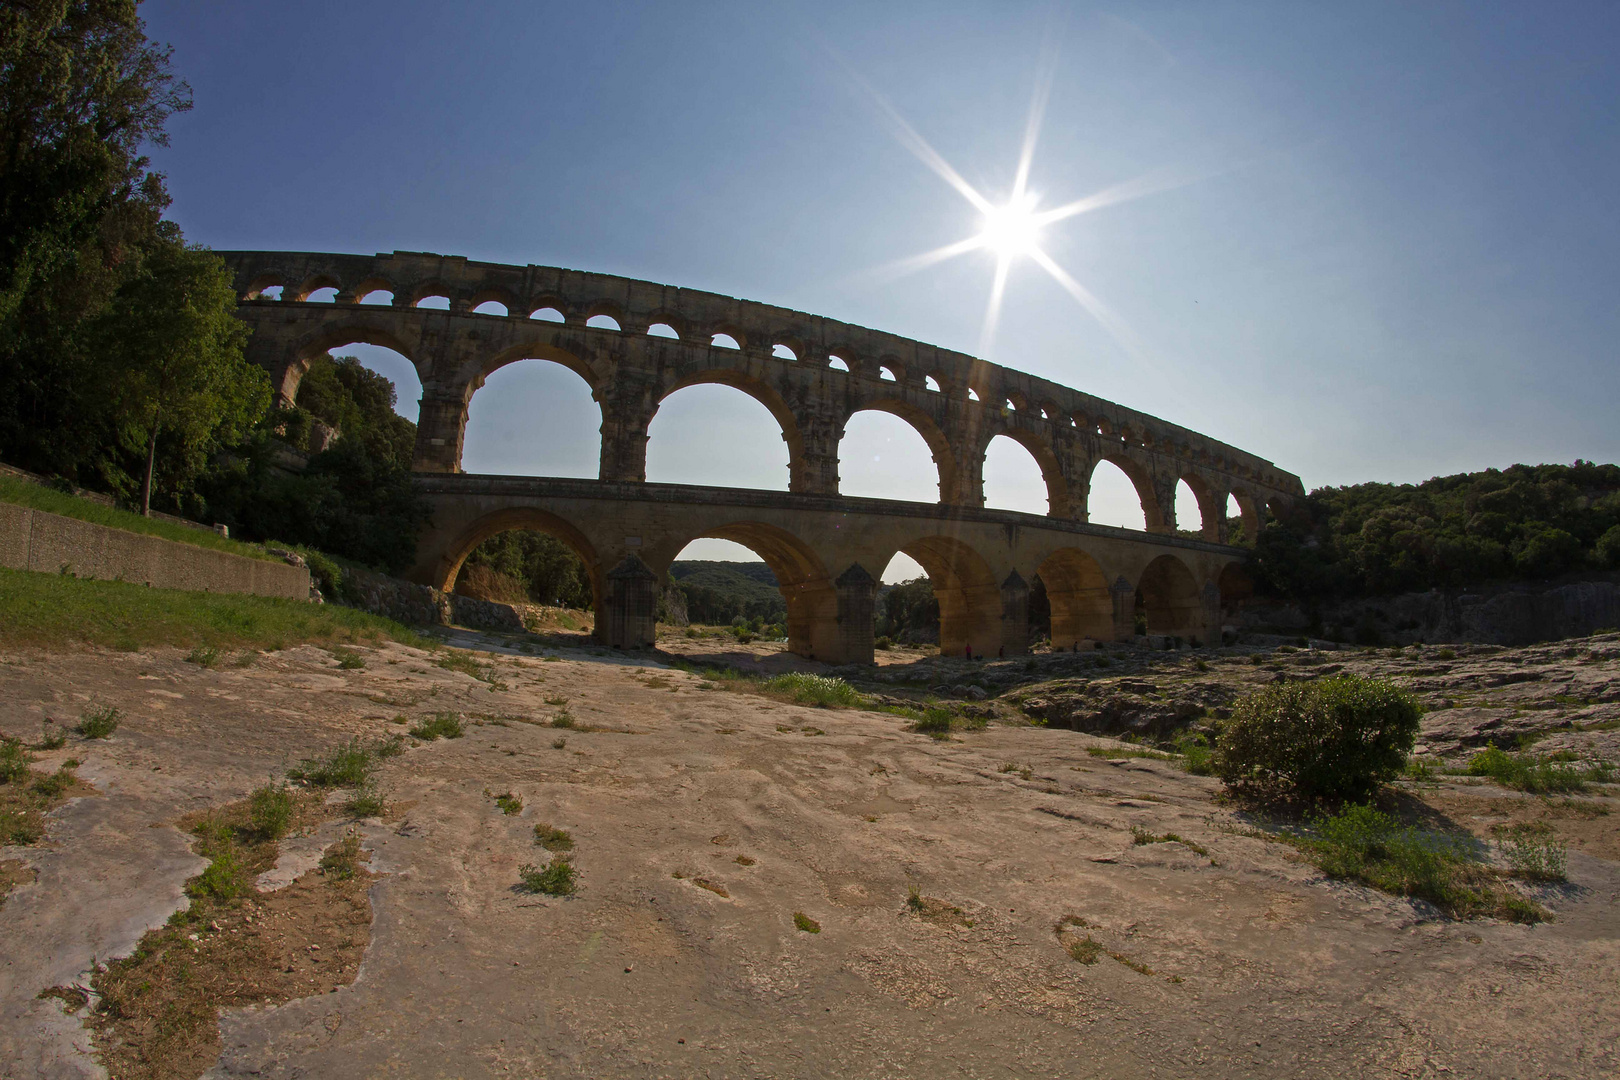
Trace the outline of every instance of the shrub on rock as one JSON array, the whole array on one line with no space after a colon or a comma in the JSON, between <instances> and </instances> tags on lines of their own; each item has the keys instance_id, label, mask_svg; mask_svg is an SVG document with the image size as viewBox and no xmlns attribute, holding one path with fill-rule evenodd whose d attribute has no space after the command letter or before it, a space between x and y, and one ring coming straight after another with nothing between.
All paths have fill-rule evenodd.
<instances>
[{"instance_id":1,"label":"shrub on rock","mask_svg":"<svg viewBox=\"0 0 1620 1080\"><path fill-rule=\"evenodd\" d=\"M1211 763L1215 772L1229 788L1251 795L1359 799L1400 773L1418 733L1422 708L1414 697L1388 681L1342 675L1313 681L1275 684L1235 702L1231 718L1222 725Z\"/></svg>"}]
</instances>

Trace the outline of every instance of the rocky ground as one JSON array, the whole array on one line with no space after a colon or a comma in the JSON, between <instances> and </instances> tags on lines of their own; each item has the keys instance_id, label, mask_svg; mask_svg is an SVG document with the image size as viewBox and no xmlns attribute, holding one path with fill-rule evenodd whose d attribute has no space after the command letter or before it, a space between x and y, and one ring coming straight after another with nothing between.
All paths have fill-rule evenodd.
<instances>
[{"instance_id":1,"label":"rocky ground","mask_svg":"<svg viewBox=\"0 0 1620 1080\"><path fill-rule=\"evenodd\" d=\"M52 812L43 845L0 850L0 863L21 864L0 919L0 1076L97 1076L86 1003L40 990L89 985L94 965L125 954L185 903L184 883L205 865L178 824L354 737L377 742L440 712L464 718L465 738L419 741L379 766L385 813L353 824L331 818L285 844L255 903L318 936L319 922L296 917L323 846L353 827L369 857L371 923L357 971L288 940L278 1004L226 1008L214 1076L903 1077L1150 1076L1603 1077L1620 1070L1620 849L1615 789L1547 801L1462 776L1402 785L1404 804L1432 825L1487 836L1495 823L1543 821L1569 844L1569 883L1522 887L1557 916L1541 925L1449 920L1424 904L1329 880L1268 834L1268 822L1218 799L1218 785L1167 760L1126 756L1116 734L1151 743L1205 722L1257 685L1344 670L1391 675L1425 699L1424 755L1453 765L1488 743L1620 760L1620 635L1523 648L1166 652L1122 647L976 663L895 649L850 677L886 699L948 696L990 723L936 742L880 711L811 709L733 690L667 663L729 661L761 673L806 666L771 646L671 633L658 656L608 653L560 630L547 639L454 638L487 652L446 669L446 653L393 645L361 649L358 669L313 646L193 664L180 651L29 653L0 657L0 733L37 741L45 718L70 722L92 706L117 705L125 718L113 736L38 753L37 770L73 757L90 788ZM519 867L545 863L537 822L571 832L579 891L561 898L520 892ZM1100 946L1089 964L1070 956L1080 932ZM498 794L521 798L520 812L503 813ZM196 949L227 949L203 928Z\"/></svg>"}]
</instances>

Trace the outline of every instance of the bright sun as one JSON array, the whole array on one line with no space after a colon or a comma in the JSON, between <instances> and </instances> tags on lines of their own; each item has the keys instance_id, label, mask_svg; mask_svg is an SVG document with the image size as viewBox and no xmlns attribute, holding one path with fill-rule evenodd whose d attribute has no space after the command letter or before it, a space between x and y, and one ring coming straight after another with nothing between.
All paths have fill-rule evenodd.
<instances>
[{"instance_id":1,"label":"bright sun","mask_svg":"<svg viewBox=\"0 0 1620 1080\"><path fill-rule=\"evenodd\" d=\"M987 247L1003 259L1030 254L1038 250L1041 222L1034 209L1034 199L1025 197L991 209L984 214L979 239Z\"/></svg>"}]
</instances>

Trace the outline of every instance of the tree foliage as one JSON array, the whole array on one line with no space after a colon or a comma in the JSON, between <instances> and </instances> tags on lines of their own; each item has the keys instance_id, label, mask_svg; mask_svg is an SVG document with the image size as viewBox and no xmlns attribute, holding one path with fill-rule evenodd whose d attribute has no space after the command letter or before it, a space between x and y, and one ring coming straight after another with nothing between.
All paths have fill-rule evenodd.
<instances>
[{"instance_id":1,"label":"tree foliage","mask_svg":"<svg viewBox=\"0 0 1620 1080\"><path fill-rule=\"evenodd\" d=\"M29 467L89 481L115 479L121 471L114 420L104 402L95 320L125 285L140 276L150 253L179 242L179 230L160 218L169 201L161 176L151 172L141 146L165 143L164 124L172 114L190 108L190 90L169 72L169 50L148 43L133 0L36 0L0 5L0 456Z\"/></svg>"},{"instance_id":2,"label":"tree foliage","mask_svg":"<svg viewBox=\"0 0 1620 1080\"><path fill-rule=\"evenodd\" d=\"M213 470L198 483L198 513L249 538L299 543L390 572L404 571L415 556L416 536L429 517L427 508L412 486L410 468L416 426L394 413L395 390L391 381L362 367L356 359L321 356L312 361L301 385L297 406L272 412L242 445L216 461ZM336 438L318 449L312 440L319 421ZM305 461L290 451L314 451Z\"/></svg>"},{"instance_id":3,"label":"tree foliage","mask_svg":"<svg viewBox=\"0 0 1620 1080\"><path fill-rule=\"evenodd\" d=\"M124 283L90 329L105 377L102 381L119 447L142 462L140 509L149 513L158 446L167 440L165 477L171 490L186 490L217 448L240 441L267 411L271 390L265 372L242 357L248 328L234 316L235 295L228 270L216 256L176 242L160 243L146 259L142 271ZM109 465L109 480L124 478Z\"/></svg>"},{"instance_id":4,"label":"tree foliage","mask_svg":"<svg viewBox=\"0 0 1620 1080\"><path fill-rule=\"evenodd\" d=\"M532 601L544 605L577 608L591 608L593 597L589 573L584 563L566 543L548 534L525 530L510 530L490 537L477 546L468 557L464 568L483 566L517 581Z\"/></svg>"},{"instance_id":5,"label":"tree foliage","mask_svg":"<svg viewBox=\"0 0 1620 1080\"><path fill-rule=\"evenodd\" d=\"M1254 563L1257 579L1268 591L1303 603L1514 580L1549 578L1576 571L1620 568L1620 466L1577 461L1574 465L1523 465L1432 479L1417 485L1366 484L1314 490L1285 520L1267 522L1257 540Z\"/></svg>"}]
</instances>

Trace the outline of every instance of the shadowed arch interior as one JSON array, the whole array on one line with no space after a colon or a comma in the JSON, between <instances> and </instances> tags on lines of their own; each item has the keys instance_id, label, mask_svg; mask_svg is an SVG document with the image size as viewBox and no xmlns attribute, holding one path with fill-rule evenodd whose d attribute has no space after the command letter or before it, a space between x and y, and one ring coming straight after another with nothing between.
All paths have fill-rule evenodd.
<instances>
[{"instance_id":1,"label":"shadowed arch interior","mask_svg":"<svg viewBox=\"0 0 1620 1080\"><path fill-rule=\"evenodd\" d=\"M837 600L834 587L820 559L807 544L780 527L758 522L743 521L708 529L671 546L676 554L696 539L713 538L731 541L751 550L765 562L775 576L786 606L789 650L803 656L835 656L836 642L830 638L821 640L837 613Z\"/></svg>"},{"instance_id":2,"label":"shadowed arch interior","mask_svg":"<svg viewBox=\"0 0 1620 1080\"><path fill-rule=\"evenodd\" d=\"M1202 628L1202 604L1195 578L1187 566L1175 555L1161 555L1150 562L1141 575L1137 591L1138 612L1146 616L1148 633L1196 637Z\"/></svg>"},{"instance_id":3,"label":"shadowed arch interior","mask_svg":"<svg viewBox=\"0 0 1620 1080\"><path fill-rule=\"evenodd\" d=\"M1106 575L1095 559L1079 549L1067 548L1053 552L1040 566L1037 571L1045 586L1051 612L1051 643L1055 650L1070 648L1082 640L1110 641L1115 637L1112 596Z\"/></svg>"},{"instance_id":4,"label":"shadowed arch interior","mask_svg":"<svg viewBox=\"0 0 1620 1080\"><path fill-rule=\"evenodd\" d=\"M548 534L567 544L584 563L589 573L593 597L593 606L600 621L602 610L603 590L602 568L592 545L578 528L557 515L533 507L511 507L490 513L476 520L448 545L433 573L433 586L445 592L453 591L457 577L466 559L481 542L499 533L514 530L530 530Z\"/></svg>"},{"instance_id":5,"label":"shadowed arch interior","mask_svg":"<svg viewBox=\"0 0 1620 1080\"><path fill-rule=\"evenodd\" d=\"M940 649L942 655L963 655L965 648L971 644L975 655L994 655L1001 645L1001 596L999 584L985 559L962 541L950 537L932 536L909 542L899 549L923 567L931 582L940 610Z\"/></svg>"}]
</instances>

